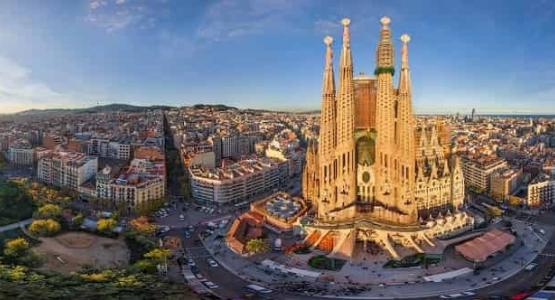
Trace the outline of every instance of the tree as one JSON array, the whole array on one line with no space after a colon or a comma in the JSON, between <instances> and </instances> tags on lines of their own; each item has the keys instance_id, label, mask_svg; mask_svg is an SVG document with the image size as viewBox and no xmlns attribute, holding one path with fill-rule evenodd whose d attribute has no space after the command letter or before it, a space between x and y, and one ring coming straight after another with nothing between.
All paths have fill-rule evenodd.
<instances>
[{"instance_id":1,"label":"tree","mask_svg":"<svg viewBox=\"0 0 555 300\"><path fill-rule=\"evenodd\" d=\"M141 216L130 221L129 224L132 229L141 234L148 235L153 235L156 231L156 225L150 222L149 221L147 217Z\"/></svg>"},{"instance_id":2,"label":"tree","mask_svg":"<svg viewBox=\"0 0 555 300\"><path fill-rule=\"evenodd\" d=\"M84 281L91 282L107 282L112 281L116 275L114 272L108 269L101 272L92 273L88 274L81 274L80 276Z\"/></svg>"},{"instance_id":3,"label":"tree","mask_svg":"<svg viewBox=\"0 0 555 300\"><path fill-rule=\"evenodd\" d=\"M18 258L26 255L28 252L30 248L28 241L23 238L19 237L8 241L5 243L4 250L4 255L10 257L14 258Z\"/></svg>"},{"instance_id":4,"label":"tree","mask_svg":"<svg viewBox=\"0 0 555 300\"><path fill-rule=\"evenodd\" d=\"M40 236L50 236L54 235L59 232L61 228L60 224L56 221L52 219L48 219L44 220L40 219L42 220L34 220L29 227L29 231L33 234Z\"/></svg>"},{"instance_id":5,"label":"tree","mask_svg":"<svg viewBox=\"0 0 555 300\"><path fill-rule=\"evenodd\" d=\"M112 232L115 227L117 226L117 222L113 219L99 219L97 223L97 230L101 232L108 233Z\"/></svg>"},{"instance_id":6,"label":"tree","mask_svg":"<svg viewBox=\"0 0 555 300\"><path fill-rule=\"evenodd\" d=\"M156 248L144 254L144 258L149 259L154 262L157 263L163 263L167 258L170 254L170 250L162 248Z\"/></svg>"},{"instance_id":7,"label":"tree","mask_svg":"<svg viewBox=\"0 0 555 300\"><path fill-rule=\"evenodd\" d=\"M38 218L47 219L58 218L62 213L62 208L59 206L55 204L45 204L38 209L37 216Z\"/></svg>"},{"instance_id":8,"label":"tree","mask_svg":"<svg viewBox=\"0 0 555 300\"><path fill-rule=\"evenodd\" d=\"M27 269L25 267L21 266L16 266L10 270L8 274L9 279L12 281L17 281L15 282L21 281L25 278Z\"/></svg>"},{"instance_id":9,"label":"tree","mask_svg":"<svg viewBox=\"0 0 555 300\"><path fill-rule=\"evenodd\" d=\"M77 227L82 225L82 224L84 220L84 216L80 213L78 214L72 218L72 224Z\"/></svg>"},{"instance_id":10,"label":"tree","mask_svg":"<svg viewBox=\"0 0 555 300\"><path fill-rule=\"evenodd\" d=\"M259 238L257 239L252 239L247 242L246 247L247 252L251 254L256 254L263 253L269 251L269 246L267 242L264 240Z\"/></svg>"},{"instance_id":11,"label":"tree","mask_svg":"<svg viewBox=\"0 0 555 300\"><path fill-rule=\"evenodd\" d=\"M19 184L15 182L5 182L0 180L0 226L3 225L13 223L32 216L34 206L32 201Z\"/></svg>"},{"instance_id":12,"label":"tree","mask_svg":"<svg viewBox=\"0 0 555 300\"><path fill-rule=\"evenodd\" d=\"M149 260L145 259L140 259L142 260L138 260L134 265L133 263L133 268L140 272L147 273L154 273L156 270L156 264Z\"/></svg>"},{"instance_id":13,"label":"tree","mask_svg":"<svg viewBox=\"0 0 555 300\"><path fill-rule=\"evenodd\" d=\"M129 275L127 276L119 277L116 282L116 286L126 288L139 287L143 285L137 278L135 275Z\"/></svg>"}]
</instances>

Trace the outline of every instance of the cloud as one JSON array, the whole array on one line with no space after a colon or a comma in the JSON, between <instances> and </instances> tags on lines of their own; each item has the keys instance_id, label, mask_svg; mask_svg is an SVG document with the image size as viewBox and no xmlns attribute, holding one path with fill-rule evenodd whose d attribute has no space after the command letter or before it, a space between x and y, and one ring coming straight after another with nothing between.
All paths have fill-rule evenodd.
<instances>
[{"instance_id":1,"label":"cloud","mask_svg":"<svg viewBox=\"0 0 555 300\"><path fill-rule=\"evenodd\" d=\"M159 34L159 51L163 58L172 59L176 57L182 57L191 58L197 49L196 43L187 36L166 30L162 30Z\"/></svg>"},{"instance_id":2,"label":"cloud","mask_svg":"<svg viewBox=\"0 0 555 300\"><path fill-rule=\"evenodd\" d=\"M2 107L2 113L13 112L31 107L36 108L44 108L54 106L72 106L71 97L56 91L46 84L33 78L31 70L20 65L6 57L0 55L0 107Z\"/></svg>"},{"instance_id":3,"label":"cloud","mask_svg":"<svg viewBox=\"0 0 555 300\"><path fill-rule=\"evenodd\" d=\"M340 32L341 27L341 23L337 20L329 21L331 20L324 20L320 19L315 22L315 31L322 34L335 34L339 32Z\"/></svg>"},{"instance_id":4,"label":"cloud","mask_svg":"<svg viewBox=\"0 0 555 300\"><path fill-rule=\"evenodd\" d=\"M105 6L107 3L106 1L102 0L90 0L89 3L89 7L91 10L95 10L101 7L101 6Z\"/></svg>"},{"instance_id":5,"label":"cloud","mask_svg":"<svg viewBox=\"0 0 555 300\"><path fill-rule=\"evenodd\" d=\"M248 35L260 34L268 30L279 28L282 29L291 29L292 19L296 17L301 11L306 2L299 0L258 0L234 1L222 0L209 7L197 31L197 36L202 39L210 41L221 41Z\"/></svg>"},{"instance_id":6,"label":"cloud","mask_svg":"<svg viewBox=\"0 0 555 300\"><path fill-rule=\"evenodd\" d=\"M104 29L108 32L115 32L133 26L142 29L146 29L154 27L161 11L159 5L164 5L166 1L140 0L133 1L119 0L89 0L88 13L84 19L89 23Z\"/></svg>"}]
</instances>

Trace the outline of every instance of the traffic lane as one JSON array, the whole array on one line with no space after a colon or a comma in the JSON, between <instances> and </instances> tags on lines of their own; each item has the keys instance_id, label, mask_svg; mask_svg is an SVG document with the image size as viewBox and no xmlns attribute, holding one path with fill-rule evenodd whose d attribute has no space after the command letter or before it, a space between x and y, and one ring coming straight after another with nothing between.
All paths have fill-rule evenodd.
<instances>
[{"instance_id":1,"label":"traffic lane","mask_svg":"<svg viewBox=\"0 0 555 300\"><path fill-rule=\"evenodd\" d=\"M526 291L534 289L536 284L540 282L550 272L550 268L555 264L555 258L548 256L542 256L542 254L548 254L555 253L555 235L552 235L550 240L546 246L533 262L537 263L538 267L532 271L522 270L510 278L494 285L478 290L478 294L482 296L489 295L497 295L501 294L510 296L522 291Z\"/></svg>"},{"instance_id":2,"label":"traffic lane","mask_svg":"<svg viewBox=\"0 0 555 300\"><path fill-rule=\"evenodd\" d=\"M224 268L220 266L216 267L212 267L206 262L207 257L205 258L197 258L195 262L200 272L205 278L219 286L217 289L214 289L215 293L221 296L231 298L236 298L241 296L241 291L243 287L247 285L244 281L228 271Z\"/></svg>"},{"instance_id":3,"label":"traffic lane","mask_svg":"<svg viewBox=\"0 0 555 300\"><path fill-rule=\"evenodd\" d=\"M193 259L199 271L205 278L219 286L219 288L213 290L218 295L225 298L236 298L241 296L240 292L244 286L249 285L245 281L225 269L221 266L216 267L212 267L207 263L207 258L211 257L208 251L203 246L198 238L198 234L201 232L201 228L197 228L193 233L191 238L186 239L183 234L180 235L187 254L191 253L194 258Z\"/></svg>"},{"instance_id":4,"label":"traffic lane","mask_svg":"<svg viewBox=\"0 0 555 300\"><path fill-rule=\"evenodd\" d=\"M552 258L546 257L539 257L536 262L539 266L533 271L528 271L524 270L516 274L510 278L498 283L476 291L479 296L491 296L496 295L511 296L520 292L530 290L541 280L548 274L550 265L555 262Z\"/></svg>"},{"instance_id":5,"label":"traffic lane","mask_svg":"<svg viewBox=\"0 0 555 300\"><path fill-rule=\"evenodd\" d=\"M240 277L229 271L218 263L218 267L212 267L207 263L207 258L211 258L214 259L198 239L198 234L204 229L200 227L196 229L191 238L185 239L183 235L181 235L183 244L190 253L198 257L193 259L200 272L205 278L219 286L219 288L214 290L215 293L225 299L230 299L240 297L248 293L243 289L251 283L244 280ZM313 300L318 299L313 297L306 297L297 295L273 292L269 297L254 296L252 299L309 299Z\"/></svg>"}]
</instances>

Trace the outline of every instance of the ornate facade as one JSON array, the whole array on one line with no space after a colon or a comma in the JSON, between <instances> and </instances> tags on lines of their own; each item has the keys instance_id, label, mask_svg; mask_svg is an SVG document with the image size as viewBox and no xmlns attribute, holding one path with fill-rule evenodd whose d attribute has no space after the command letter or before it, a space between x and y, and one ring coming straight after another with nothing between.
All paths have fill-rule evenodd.
<instances>
[{"instance_id":1,"label":"ornate facade","mask_svg":"<svg viewBox=\"0 0 555 300\"><path fill-rule=\"evenodd\" d=\"M302 176L302 195L304 199L310 202L317 199L318 195L319 182L318 177L318 161L317 142L311 138L308 143L308 144Z\"/></svg>"},{"instance_id":2,"label":"ornate facade","mask_svg":"<svg viewBox=\"0 0 555 300\"><path fill-rule=\"evenodd\" d=\"M303 196L312 202L316 215L314 221L306 227L308 232L307 242L316 247L325 248L334 254L350 257L357 243L362 241L364 248L369 241L379 244L395 258L399 256L395 248L396 243L422 252L421 242L434 247L433 238L467 228L473 222L471 217L459 211L464 195L464 184L459 160L449 157L436 132L437 126L417 129L412 109L412 98L408 51L409 35L402 35L401 64L398 86L394 87L394 52L389 17L382 17L380 37L376 52L375 77L363 76L353 77L353 62L350 44L350 19L343 19L343 42L340 59L338 89L336 89L333 61L332 38L328 36L324 41L326 49L322 96L319 144L311 143L308 150L303 179Z\"/></svg>"}]
</instances>

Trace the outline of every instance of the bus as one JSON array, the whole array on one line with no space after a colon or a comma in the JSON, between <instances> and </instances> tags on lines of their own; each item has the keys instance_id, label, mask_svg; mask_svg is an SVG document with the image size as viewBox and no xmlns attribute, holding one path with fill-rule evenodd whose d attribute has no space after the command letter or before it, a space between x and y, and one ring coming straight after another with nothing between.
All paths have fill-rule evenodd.
<instances>
[{"instance_id":1,"label":"bus","mask_svg":"<svg viewBox=\"0 0 555 300\"><path fill-rule=\"evenodd\" d=\"M246 289L252 292L259 294L269 294L273 292L272 290L268 289L258 285L252 284L246 286Z\"/></svg>"}]
</instances>

